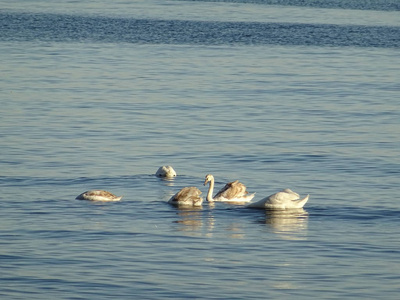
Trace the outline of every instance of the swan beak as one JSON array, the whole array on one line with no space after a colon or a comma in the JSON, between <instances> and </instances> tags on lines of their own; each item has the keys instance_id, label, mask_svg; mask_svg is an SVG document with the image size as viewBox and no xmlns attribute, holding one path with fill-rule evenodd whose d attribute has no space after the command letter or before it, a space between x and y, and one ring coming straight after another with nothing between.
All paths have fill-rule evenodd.
<instances>
[{"instance_id":1,"label":"swan beak","mask_svg":"<svg viewBox=\"0 0 400 300\"><path fill-rule=\"evenodd\" d=\"M206 180L205 180L203 185L205 186L208 182L207 178Z\"/></svg>"}]
</instances>

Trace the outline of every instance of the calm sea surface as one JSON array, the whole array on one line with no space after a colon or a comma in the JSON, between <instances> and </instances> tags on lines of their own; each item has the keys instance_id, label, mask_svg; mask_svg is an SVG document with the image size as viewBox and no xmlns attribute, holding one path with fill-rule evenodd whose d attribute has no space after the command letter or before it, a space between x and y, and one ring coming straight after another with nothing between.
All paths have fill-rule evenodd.
<instances>
[{"instance_id":1,"label":"calm sea surface","mask_svg":"<svg viewBox=\"0 0 400 300\"><path fill-rule=\"evenodd\" d=\"M0 1L0 104L0 299L398 299L400 291L400 201L398 195L400 172L400 29L399 2L387 0L315 1L147 1ZM220 203L213 206L206 202L201 209L176 209L165 202L183 186L198 186L205 195L204 176L208 173L215 175L217 189L230 180L240 179L258 200L283 188L290 188L302 195L311 195L302 213L276 213ZM124 197L119 203L97 203L75 200L76 195L90 189L105 189ZM160 165L172 164L179 175L174 181L163 181L153 175Z\"/></svg>"}]
</instances>

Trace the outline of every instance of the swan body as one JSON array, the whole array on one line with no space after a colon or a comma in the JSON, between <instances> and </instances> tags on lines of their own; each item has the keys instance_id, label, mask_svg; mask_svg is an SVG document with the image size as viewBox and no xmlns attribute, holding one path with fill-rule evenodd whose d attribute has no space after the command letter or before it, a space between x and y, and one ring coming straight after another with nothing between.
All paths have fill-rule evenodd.
<instances>
[{"instance_id":1,"label":"swan body","mask_svg":"<svg viewBox=\"0 0 400 300\"><path fill-rule=\"evenodd\" d=\"M158 177L167 178L172 178L177 176L177 174L173 168L172 166L161 166L157 171L155 175Z\"/></svg>"},{"instance_id":2,"label":"swan body","mask_svg":"<svg viewBox=\"0 0 400 300\"><path fill-rule=\"evenodd\" d=\"M250 194L246 191L246 186L237 180L232 182L227 183L213 198L214 178L212 174L206 175L204 185L208 183L210 184L206 199L210 202L216 201L227 202L232 202L236 203L243 202L248 202L252 200L255 194L256 193Z\"/></svg>"},{"instance_id":3,"label":"swan body","mask_svg":"<svg viewBox=\"0 0 400 300\"><path fill-rule=\"evenodd\" d=\"M168 202L169 203L173 205L180 206L195 206L197 207L202 205L203 200L204 199L200 196L202 192L196 187L184 187L177 193L173 196L172 196Z\"/></svg>"},{"instance_id":4,"label":"swan body","mask_svg":"<svg viewBox=\"0 0 400 300\"><path fill-rule=\"evenodd\" d=\"M285 189L262 199L256 202L250 204L246 207L253 208L262 208L274 210L296 209L301 208L305 205L309 198L309 194L301 200L299 194L289 189Z\"/></svg>"},{"instance_id":5,"label":"swan body","mask_svg":"<svg viewBox=\"0 0 400 300\"><path fill-rule=\"evenodd\" d=\"M117 201L121 200L122 196L117 196L107 191L103 190L91 190L83 193L77 196L76 199L81 200L100 201Z\"/></svg>"}]
</instances>

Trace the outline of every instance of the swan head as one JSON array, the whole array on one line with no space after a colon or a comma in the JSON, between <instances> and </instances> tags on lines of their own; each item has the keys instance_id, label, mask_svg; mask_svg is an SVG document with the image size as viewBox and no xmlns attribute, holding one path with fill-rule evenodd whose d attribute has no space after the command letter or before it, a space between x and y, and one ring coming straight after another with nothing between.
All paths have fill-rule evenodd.
<instances>
[{"instance_id":1,"label":"swan head","mask_svg":"<svg viewBox=\"0 0 400 300\"><path fill-rule=\"evenodd\" d=\"M214 180L214 179L213 175L209 174L208 173L205 177L204 187L208 182L210 182Z\"/></svg>"},{"instance_id":2,"label":"swan head","mask_svg":"<svg viewBox=\"0 0 400 300\"><path fill-rule=\"evenodd\" d=\"M161 166L157 171L155 175L158 177L171 178L176 177L177 175L177 174L173 168L172 166Z\"/></svg>"}]
</instances>

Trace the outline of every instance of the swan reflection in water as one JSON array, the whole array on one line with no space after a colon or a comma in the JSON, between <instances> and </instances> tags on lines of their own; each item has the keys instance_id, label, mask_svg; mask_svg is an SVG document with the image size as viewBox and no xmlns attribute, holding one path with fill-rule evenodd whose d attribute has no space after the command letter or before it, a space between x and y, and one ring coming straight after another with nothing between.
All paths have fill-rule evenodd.
<instances>
[{"instance_id":1,"label":"swan reflection in water","mask_svg":"<svg viewBox=\"0 0 400 300\"><path fill-rule=\"evenodd\" d=\"M246 232L244 228L248 227L243 222L248 222L245 216L242 223L237 217L233 221L216 228L216 217L213 210L204 210L204 207L175 207L177 218L172 222L177 225L175 229L179 231L184 232L193 236L205 236L210 237L217 233L220 234L225 232L229 238L245 238ZM307 238L308 220L308 213L302 208L300 209L285 210L279 211L269 210L263 211L263 217L257 222L267 225L268 230L283 239L290 240L303 240Z\"/></svg>"},{"instance_id":2,"label":"swan reflection in water","mask_svg":"<svg viewBox=\"0 0 400 300\"><path fill-rule=\"evenodd\" d=\"M210 210L204 207L184 207L175 207L177 219L172 222L175 226L175 230L186 233L191 236L211 237L215 234L230 237L228 238L239 239L244 238L245 234L242 222L236 218L225 224L221 224L217 229L216 222L217 218L213 209Z\"/></svg>"},{"instance_id":3,"label":"swan reflection in water","mask_svg":"<svg viewBox=\"0 0 400 300\"><path fill-rule=\"evenodd\" d=\"M175 207L177 212L178 219L172 222L179 225L176 229L183 232L190 232L192 235L197 236L202 235L202 229L204 225L203 222L203 211L202 207L179 207Z\"/></svg>"},{"instance_id":4,"label":"swan reflection in water","mask_svg":"<svg viewBox=\"0 0 400 300\"><path fill-rule=\"evenodd\" d=\"M297 209L283 210L266 210L264 219L261 223L268 225L271 230L275 233L286 239L306 239L305 235L307 231L308 223L308 213L302 208Z\"/></svg>"},{"instance_id":5,"label":"swan reflection in water","mask_svg":"<svg viewBox=\"0 0 400 300\"><path fill-rule=\"evenodd\" d=\"M254 215L244 214L242 222L238 215L239 211L236 211L236 217L227 223L222 222L218 228L216 226L216 214L221 213L221 210L214 211L215 205L207 205L209 206L201 206L197 207L193 206L173 206L176 211L176 218L173 222L176 231L177 230L193 236L206 236L210 237L217 233L220 234L224 232L231 238L244 238L246 234L246 229L249 221L248 217L254 218ZM306 239L307 228L308 224L308 213L302 208L297 209L279 210L262 210L262 218L258 219L257 223L265 224L270 231L284 239L301 240ZM261 211L256 212L260 213Z\"/></svg>"},{"instance_id":6,"label":"swan reflection in water","mask_svg":"<svg viewBox=\"0 0 400 300\"><path fill-rule=\"evenodd\" d=\"M160 180L164 186L166 186L170 187L175 186L175 176L174 178L162 177L164 178L159 178L159 182Z\"/></svg>"}]
</instances>

